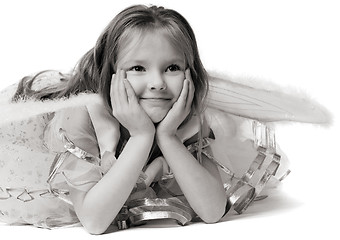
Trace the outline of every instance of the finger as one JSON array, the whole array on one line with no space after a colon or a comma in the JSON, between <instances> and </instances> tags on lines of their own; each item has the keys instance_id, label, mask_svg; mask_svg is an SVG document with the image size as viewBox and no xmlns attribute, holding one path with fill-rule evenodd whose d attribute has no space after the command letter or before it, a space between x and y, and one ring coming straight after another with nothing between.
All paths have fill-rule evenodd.
<instances>
[{"instance_id":1,"label":"finger","mask_svg":"<svg viewBox=\"0 0 340 240\"><path fill-rule=\"evenodd\" d=\"M119 91L116 93L118 98L117 100L122 107L128 106L127 105L128 101L126 91L126 90L123 80L124 82L125 76L125 71L123 70L119 70L118 86L117 90Z\"/></svg>"},{"instance_id":2,"label":"finger","mask_svg":"<svg viewBox=\"0 0 340 240\"><path fill-rule=\"evenodd\" d=\"M187 79L191 81L192 80L190 68L187 68L185 71L185 79Z\"/></svg>"},{"instance_id":3,"label":"finger","mask_svg":"<svg viewBox=\"0 0 340 240\"><path fill-rule=\"evenodd\" d=\"M132 87L130 83L127 79L124 79L124 84L126 91L127 99L129 103L133 103L138 102L137 99L136 95L133 88Z\"/></svg>"},{"instance_id":4,"label":"finger","mask_svg":"<svg viewBox=\"0 0 340 240\"><path fill-rule=\"evenodd\" d=\"M186 105L186 107L191 108L192 102L194 97L195 89L191 75L190 69L187 69L185 73L186 78L189 82L189 87L187 100Z\"/></svg>"},{"instance_id":5,"label":"finger","mask_svg":"<svg viewBox=\"0 0 340 240\"><path fill-rule=\"evenodd\" d=\"M124 72L121 71L123 70L118 69L112 80L111 87L111 97L113 104L113 109L116 110L119 108L124 107L124 98L125 88L122 82L122 77L124 76ZM125 97L125 103L126 101L126 95Z\"/></svg>"},{"instance_id":6,"label":"finger","mask_svg":"<svg viewBox=\"0 0 340 240\"><path fill-rule=\"evenodd\" d=\"M115 77L116 79L116 74L113 74L111 79L110 92L110 97L112 108L115 108L116 104L115 97L114 99L115 95L115 89L116 81Z\"/></svg>"},{"instance_id":7,"label":"finger","mask_svg":"<svg viewBox=\"0 0 340 240\"><path fill-rule=\"evenodd\" d=\"M180 105L185 107L187 99L189 87L189 81L186 79L184 79L183 84L182 90L179 97L177 101Z\"/></svg>"}]
</instances>

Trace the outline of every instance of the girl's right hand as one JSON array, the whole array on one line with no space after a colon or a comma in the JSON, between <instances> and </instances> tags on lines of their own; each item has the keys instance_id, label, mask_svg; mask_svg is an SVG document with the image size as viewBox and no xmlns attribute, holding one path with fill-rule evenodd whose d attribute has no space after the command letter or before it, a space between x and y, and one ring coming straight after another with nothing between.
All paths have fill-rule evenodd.
<instances>
[{"instance_id":1,"label":"girl's right hand","mask_svg":"<svg viewBox=\"0 0 340 240\"><path fill-rule=\"evenodd\" d=\"M136 96L134 91L132 87L126 78L126 74L124 70L118 70L117 73L112 76L110 95L112 107L112 111L113 115L129 132L131 136L141 135L146 134L155 134L155 129L154 125L149 117L142 108L139 104Z\"/></svg>"}]
</instances>

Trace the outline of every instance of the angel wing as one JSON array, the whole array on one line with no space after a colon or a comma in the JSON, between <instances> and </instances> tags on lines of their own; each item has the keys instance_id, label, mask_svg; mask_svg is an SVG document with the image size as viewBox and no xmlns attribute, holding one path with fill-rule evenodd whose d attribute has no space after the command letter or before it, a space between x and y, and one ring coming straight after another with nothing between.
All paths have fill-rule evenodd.
<instances>
[{"instance_id":1,"label":"angel wing","mask_svg":"<svg viewBox=\"0 0 340 240\"><path fill-rule=\"evenodd\" d=\"M303 93L284 90L279 86L275 87L272 83L267 87L264 82L254 81L250 82L238 83L231 80L228 77L211 73L209 79L208 107L239 116L255 119L262 122L291 121L324 125L330 124L331 120L330 113L322 106Z\"/></svg>"}]
</instances>

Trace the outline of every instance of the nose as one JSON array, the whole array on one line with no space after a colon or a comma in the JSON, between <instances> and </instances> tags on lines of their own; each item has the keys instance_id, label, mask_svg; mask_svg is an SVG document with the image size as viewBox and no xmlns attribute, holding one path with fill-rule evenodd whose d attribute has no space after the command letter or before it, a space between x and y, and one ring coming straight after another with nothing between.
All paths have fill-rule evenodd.
<instances>
[{"instance_id":1,"label":"nose","mask_svg":"<svg viewBox=\"0 0 340 240\"><path fill-rule=\"evenodd\" d=\"M150 90L154 90L161 91L166 89L167 87L166 83L161 73L155 73L150 76L150 77L148 85Z\"/></svg>"}]
</instances>

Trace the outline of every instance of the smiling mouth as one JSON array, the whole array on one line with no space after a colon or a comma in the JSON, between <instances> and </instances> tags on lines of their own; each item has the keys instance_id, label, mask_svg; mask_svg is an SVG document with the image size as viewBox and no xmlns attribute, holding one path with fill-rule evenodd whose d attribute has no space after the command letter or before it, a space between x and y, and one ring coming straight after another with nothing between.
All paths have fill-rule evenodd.
<instances>
[{"instance_id":1,"label":"smiling mouth","mask_svg":"<svg viewBox=\"0 0 340 240\"><path fill-rule=\"evenodd\" d=\"M168 98L140 98L140 100L155 101L169 101L172 99Z\"/></svg>"},{"instance_id":2,"label":"smiling mouth","mask_svg":"<svg viewBox=\"0 0 340 240\"><path fill-rule=\"evenodd\" d=\"M140 103L144 103L143 102L148 105L155 106L163 106L167 105L171 103L171 99L167 98L140 98Z\"/></svg>"}]
</instances>

